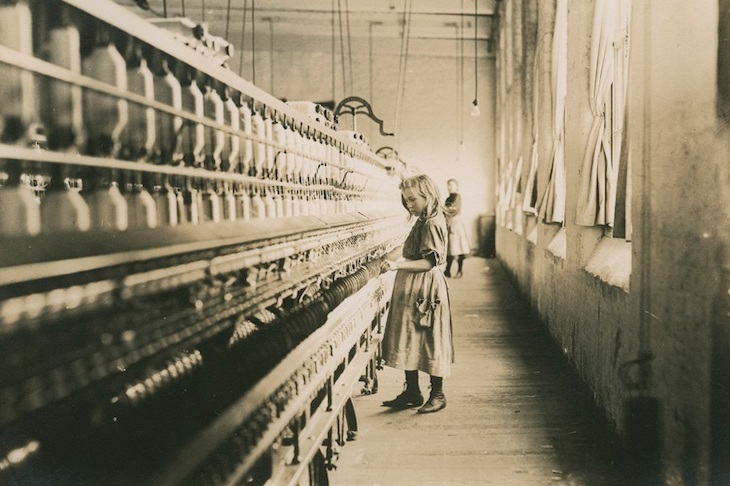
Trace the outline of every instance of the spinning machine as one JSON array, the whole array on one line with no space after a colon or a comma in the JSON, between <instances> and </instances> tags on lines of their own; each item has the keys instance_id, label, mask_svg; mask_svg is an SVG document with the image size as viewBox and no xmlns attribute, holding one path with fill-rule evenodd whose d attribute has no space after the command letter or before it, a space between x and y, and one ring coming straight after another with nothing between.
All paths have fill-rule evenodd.
<instances>
[{"instance_id":1,"label":"spinning machine","mask_svg":"<svg viewBox=\"0 0 730 486\"><path fill-rule=\"evenodd\" d=\"M340 448L358 432L351 395L375 392L378 350L393 279L379 270L382 259L403 241L407 227L397 188L398 170L370 151L358 134L338 132L331 112L311 102L283 103L226 68L231 45L184 18L155 24L108 0L0 0L0 347L0 484L255 484L288 485L325 484Z\"/></svg>"}]
</instances>

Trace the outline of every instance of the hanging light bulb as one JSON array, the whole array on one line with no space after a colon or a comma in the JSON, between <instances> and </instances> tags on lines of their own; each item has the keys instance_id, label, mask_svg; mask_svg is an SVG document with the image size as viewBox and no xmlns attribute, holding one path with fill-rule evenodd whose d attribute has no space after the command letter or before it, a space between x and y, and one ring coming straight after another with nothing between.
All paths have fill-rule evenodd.
<instances>
[{"instance_id":1,"label":"hanging light bulb","mask_svg":"<svg viewBox=\"0 0 730 486\"><path fill-rule=\"evenodd\" d=\"M470 115L473 117L477 117L481 114L478 105L478 90L477 49L477 0L474 0L474 80L475 84L474 87L475 97L473 101L473 107L471 108Z\"/></svg>"}]
</instances>

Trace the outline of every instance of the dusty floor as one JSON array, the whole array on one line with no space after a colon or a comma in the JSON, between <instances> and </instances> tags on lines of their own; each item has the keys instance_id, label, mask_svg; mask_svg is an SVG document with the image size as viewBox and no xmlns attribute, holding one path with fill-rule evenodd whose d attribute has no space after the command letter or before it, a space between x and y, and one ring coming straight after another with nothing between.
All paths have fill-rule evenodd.
<instances>
[{"instance_id":1,"label":"dusty floor","mask_svg":"<svg viewBox=\"0 0 730 486\"><path fill-rule=\"evenodd\" d=\"M448 407L434 414L417 414L414 409L395 411L381 406L382 401L394 397L402 390L403 371L387 368L379 372L379 390L377 394L359 396L354 399L359 421L358 437L342 448L336 469L329 474L332 486L372 486L489 485L512 486L550 485L621 486L634 482L622 477L621 453L617 448L618 441L609 431L601 413L594 407L590 394L569 368L542 326L530 319L528 307L519 297L502 266L494 259L471 258L466 260L463 279L450 279L456 355L452 376L444 381ZM428 376L421 373L421 390L428 395Z\"/></svg>"}]
</instances>

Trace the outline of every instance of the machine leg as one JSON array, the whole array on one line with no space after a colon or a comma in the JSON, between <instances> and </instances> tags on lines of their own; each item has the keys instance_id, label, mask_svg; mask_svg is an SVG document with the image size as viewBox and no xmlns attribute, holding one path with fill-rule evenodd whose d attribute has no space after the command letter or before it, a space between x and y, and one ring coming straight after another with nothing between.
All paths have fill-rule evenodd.
<instances>
[{"instance_id":1,"label":"machine leg","mask_svg":"<svg viewBox=\"0 0 730 486\"><path fill-rule=\"evenodd\" d=\"M329 486L328 471L327 460L319 450L309 465L309 485L314 486Z\"/></svg>"},{"instance_id":2,"label":"machine leg","mask_svg":"<svg viewBox=\"0 0 730 486\"><path fill-rule=\"evenodd\" d=\"M358 430L357 418L354 403L350 398L346 403L344 409L345 418L347 433L347 440L355 440L357 436Z\"/></svg>"},{"instance_id":3,"label":"machine leg","mask_svg":"<svg viewBox=\"0 0 730 486\"><path fill-rule=\"evenodd\" d=\"M368 395L377 393L378 389L377 369L379 369L377 363L377 357L373 357L370 361L366 369L365 374L360 377L360 381L364 383L362 390L362 395Z\"/></svg>"}]
</instances>

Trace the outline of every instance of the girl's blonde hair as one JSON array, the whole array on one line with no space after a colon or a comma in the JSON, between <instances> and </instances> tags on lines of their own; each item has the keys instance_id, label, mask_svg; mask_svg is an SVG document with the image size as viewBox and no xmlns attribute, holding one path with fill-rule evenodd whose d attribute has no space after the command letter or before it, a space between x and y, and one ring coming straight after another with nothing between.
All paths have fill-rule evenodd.
<instances>
[{"instance_id":1,"label":"girl's blonde hair","mask_svg":"<svg viewBox=\"0 0 730 486\"><path fill-rule=\"evenodd\" d=\"M412 189L426 200L426 206L422 215L426 220L446 211L441 202L440 191L432 179L424 174L414 175L401 181L398 188L402 191L407 188ZM401 194L401 199L403 206L407 208L406 202Z\"/></svg>"}]
</instances>

